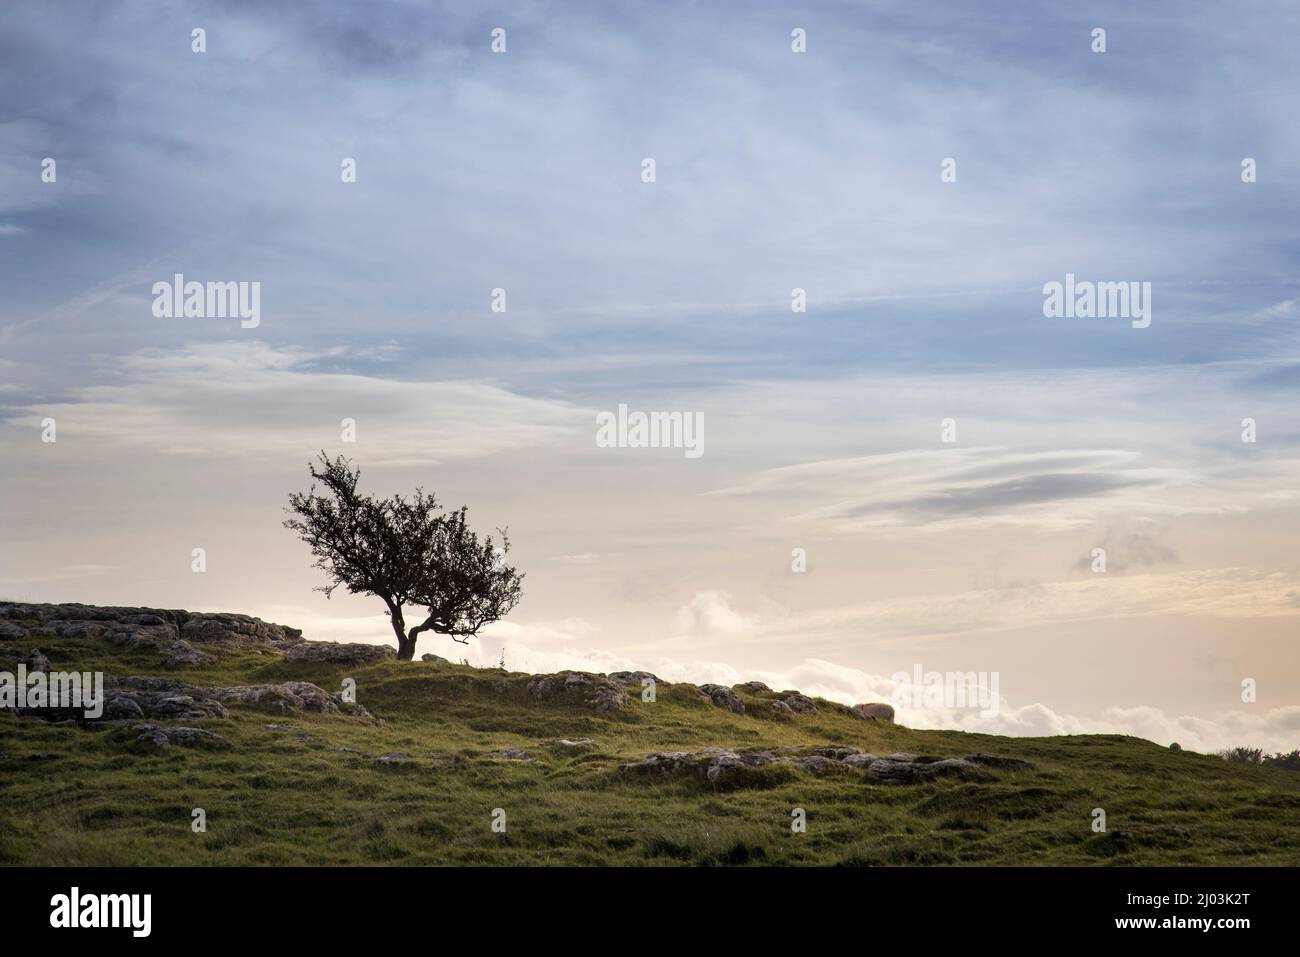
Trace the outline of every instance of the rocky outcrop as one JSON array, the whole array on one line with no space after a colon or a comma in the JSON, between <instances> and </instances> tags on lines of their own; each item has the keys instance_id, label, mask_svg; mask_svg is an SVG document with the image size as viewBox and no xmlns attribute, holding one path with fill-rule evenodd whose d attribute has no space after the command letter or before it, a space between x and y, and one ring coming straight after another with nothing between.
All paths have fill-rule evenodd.
<instances>
[{"instance_id":1,"label":"rocky outcrop","mask_svg":"<svg viewBox=\"0 0 1300 957\"><path fill-rule=\"evenodd\" d=\"M723 787L752 786L771 782L773 778L761 770L777 765L788 765L788 760L770 751L740 751L729 749L710 748L695 752L657 752L649 754L642 761L624 764L619 770L622 775L632 778L650 779L696 778L715 786Z\"/></svg>"},{"instance_id":2,"label":"rocky outcrop","mask_svg":"<svg viewBox=\"0 0 1300 957\"><path fill-rule=\"evenodd\" d=\"M178 639L165 649L163 653L163 663L172 668L201 666L209 663L213 660L211 656L195 648L187 641L183 639Z\"/></svg>"},{"instance_id":3,"label":"rocky outcrop","mask_svg":"<svg viewBox=\"0 0 1300 957\"><path fill-rule=\"evenodd\" d=\"M626 777L645 780L684 778L697 778L714 785L755 786L781 779L771 772L778 769L797 769L818 775L864 769L868 781L884 784L916 784L951 775L976 775L982 770L1015 771L1030 769L1030 764L1020 760L979 754L955 758L923 758L901 752L883 758L854 748L834 746L802 751L745 751L711 748L695 752L653 752L643 760L622 765L619 772Z\"/></svg>"},{"instance_id":4,"label":"rocky outcrop","mask_svg":"<svg viewBox=\"0 0 1300 957\"><path fill-rule=\"evenodd\" d=\"M131 730L139 733L131 743L132 750L144 753L167 752L174 746L219 750L229 748L230 743L220 736L207 730L187 727L161 727L149 724L134 725Z\"/></svg>"},{"instance_id":5,"label":"rocky outcrop","mask_svg":"<svg viewBox=\"0 0 1300 957\"><path fill-rule=\"evenodd\" d=\"M621 671L612 673L607 676L609 680L621 686L633 685L639 688L644 687L647 680L657 685L667 684L657 676L652 673L644 671Z\"/></svg>"},{"instance_id":6,"label":"rocky outcrop","mask_svg":"<svg viewBox=\"0 0 1300 957\"><path fill-rule=\"evenodd\" d=\"M302 712L333 714L343 713L365 718L373 717L365 708L308 682L292 682L226 687L195 686L171 679L152 676L132 676L105 679L103 715L94 719L86 719L83 708L41 708L24 710L24 715L51 721L73 720L90 724L145 719L176 721L199 721L229 718L228 708L238 706L281 715Z\"/></svg>"},{"instance_id":7,"label":"rocky outcrop","mask_svg":"<svg viewBox=\"0 0 1300 957\"><path fill-rule=\"evenodd\" d=\"M778 698L794 712L802 714L818 714L818 709L813 699L795 690L779 692Z\"/></svg>"},{"instance_id":8,"label":"rocky outcrop","mask_svg":"<svg viewBox=\"0 0 1300 957\"><path fill-rule=\"evenodd\" d=\"M526 761L530 761L534 760L533 755L524 749L507 748L483 754L483 758L492 759Z\"/></svg>"},{"instance_id":9,"label":"rocky outcrop","mask_svg":"<svg viewBox=\"0 0 1300 957\"><path fill-rule=\"evenodd\" d=\"M363 664L396 659L396 652L391 646L360 643L317 642L303 642L288 649L285 657L287 661Z\"/></svg>"},{"instance_id":10,"label":"rocky outcrop","mask_svg":"<svg viewBox=\"0 0 1300 957\"><path fill-rule=\"evenodd\" d=\"M527 685L527 692L532 699L538 701L569 700L578 701L598 711L614 711L626 708L630 700L622 685L605 676L573 671L562 671L554 674L541 674L532 676Z\"/></svg>"},{"instance_id":11,"label":"rocky outcrop","mask_svg":"<svg viewBox=\"0 0 1300 957\"><path fill-rule=\"evenodd\" d=\"M0 604L0 634L9 639L47 636L56 638L104 640L130 650L155 650L163 653L167 661L189 655L185 648L168 656L167 651L179 640L189 646L264 651L284 651L303 640L299 630L271 623L246 615L223 613L205 613L126 606L94 606L75 603L61 604L35 604L8 602Z\"/></svg>"},{"instance_id":12,"label":"rocky outcrop","mask_svg":"<svg viewBox=\"0 0 1300 957\"><path fill-rule=\"evenodd\" d=\"M699 691L705 695L715 707L719 707L737 714L745 714L746 706L731 688L715 684L698 685Z\"/></svg>"},{"instance_id":13,"label":"rocky outcrop","mask_svg":"<svg viewBox=\"0 0 1300 957\"><path fill-rule=\"evenodd\" d=\"M735 685L734 688L751 693L763 693L771 691L770 687L760 681L755 680Z\"/></svg>"}]
</instances>

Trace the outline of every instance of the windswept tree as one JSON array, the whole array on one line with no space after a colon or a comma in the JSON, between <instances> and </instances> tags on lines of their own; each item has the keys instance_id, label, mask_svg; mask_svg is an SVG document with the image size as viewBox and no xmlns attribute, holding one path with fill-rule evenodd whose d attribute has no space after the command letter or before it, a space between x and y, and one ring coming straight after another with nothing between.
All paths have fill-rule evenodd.
<instances>
[{"instance_id":1,"label":"windswept tree","mask_svg":"<svg viewBox=\"0 0 1300 957\"><path fill-rule=\"evenodd\" d=\"M313 483L306 493L291 493L286 511L292 516L283 523L309 545L317 567L326 572L331 582L317 588L329 597L340 585L355 594L373 594L384 602L397 640L399 660L412 660L419 634L429 630L465 644L482 626L506 616L520 600L522 576L504 560L510 546L506 532L499 529L500 545L487 535L481 541L466 523L467 507L445 512L433 496L417 488L413 497L398 495L380 499L358 492L359 471L343 455L331 460L323 451L309 467ZM423 620L407 630L403 606L423 608Z\"/></svg>"}]
</instances>

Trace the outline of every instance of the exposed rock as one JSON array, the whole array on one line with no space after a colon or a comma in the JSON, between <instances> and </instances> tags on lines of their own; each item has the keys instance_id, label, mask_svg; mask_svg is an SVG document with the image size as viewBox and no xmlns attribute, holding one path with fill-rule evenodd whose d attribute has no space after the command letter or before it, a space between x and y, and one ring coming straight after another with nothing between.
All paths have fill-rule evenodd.
<instances>
[{"instance_id":1,"label":"exposed rock","mask_svg":"<svg viewBox=\"0 0 1300 957\"><path fill-rule=\"evenodd\" d=\"M715 684L705 684L698 686L699 690L708 697L714 706L723 708L737 714L745 714L746 708L744 702L729 688Z\"/></svg>"},{"instance_id":2,"label":"exposed rock","mask_svg":"<svg viewBox=\"0 0 1300 957\"><path fill-rule=\"evenodd\" d=\"M404 752L390 752L375 757L371 759L376 763L386 765L398 765L411 763L411 755Z\"/></svg>"},{"instance_id":3,"label":"exposed rock","mask_svg":"<svg viewBox=\"0 0 1300 957\"><path fill-rule=\"evenodd\" d=\"M797 691L789 690L780 692L779 697L792 711L803 714L818 714L818 708L811 698Z\"/></svg>"},{"instance_id":4,"label":"exposed rock","mask_svg":"<svg viewBox=\"0 0 1300 957\"><path fill-rule=\"evenodd\" d=\"M209 749L224 749L230 746L228 741L220 736L206 730L186 727L161 727L149 724L134 725L133 730L141 732L132 743L132 749L143 753L166 751L177 745L182 746Z\"/></svg>"},{"instance_id":5,"label":"exposed rock","mask_svg":"<svg viewBox=\"0 0 1300 957\"><path fill-rule=\"evenodd\" d=\"M609 680L621 686L632 685L643 687L646 680L652 681L656 685L661 685L666 683L652 673L644 671L621 671L612 673L607 676Z\"/></svg>"},{"instance_id":6,"label":"exposed rock","mask_svg":"<svg viewBox=\"0 0 1300 957\"><path fill-rule=\"evenodd\" d=\"M533 755L524 750L508 748L484 754L483 758L508 760L529 761L534 760Z\"/></svg>"},{"instance_id":7,"label":"exposed rock","mask_svg":"<svg viewBox=\"0 0 1300 957\"><path fill-rule=\"evenodd\" d=\"M864 755L860 748L848 746L827 746L814 749L813 753L817 755L826 757L836 761L842 761L851 756Z\"/></svg>"},{"instance_id":8,"label":"exposed rock","mask_svg":"<svg viewBox=\"0 0 1300 957\"><path fill-rule=\"evenodd\" d=\"M949 758L926 762L914 761L898 761L882 758L868 764L866 770L868 779L881 783L896 784L915 783L934 779L942 776L967 773L975 770L977 765L962 758Z\"/></svg>"},{"instance_id":9,"label":"exposed rock","mask_svg":"<svg viewBox=\"0 0 1300 957\"><path fill-rule=\"evenodd\" d=\"M227 705L233 704L247 706L263 711L285 714L297 711L332 714L340 712L341 696L331 694L318 686L307 682L287 682L280 684L268 684L205 689L213 699Z\"/></svg>"},{"instance_id":10,"label":"exposed rock","mask_svg":"<svg viewBox=\"0 0 1300 957\"><path fill-rule=\"evenodd\" d=\"M390 646L358 643L318 642L303 642L288 649L285 660L301 662L318 662L362 664L392 659L396 659L396 651Z\"/></svg>"},{"instance_id":11,"label":"exposed rock","mask_svg":"<svg viewBox=\"0 0 1300 957\"><path fill-rule=\"evenodd\" d=\"M728 749L710 748L695 752L657 752L649 754L642 761L623 764L619 772L629 777L656 778L698 777L716 785L736 785L753 782L759 778L752 772L781 760L771 753L762 751L740 752Z\"/></svg>"},{"instance_id":12,"label":"exposed rock","mask_svg":"<svg viewBox=\"0 0 1300 957\"><path fill-rule=\"evenodd\" d=\"M845 767L842 763L831 758L814 754L800 759L799 763L801 768L816 774L825 774Z\"/></svg>"},{"instance_id":13,"label":"exposed rock","mask_svg":"<svg viewBox=\"0 0 1300 957\"><path fill-rule=\"evenodd\" d=\"M794 713L790 706L784 701L778 699L759 702L754 705L748 706L749 713L762 717L766 717L786 721L793 720Z\"/></svg>"},{"instance_id":14,"label":"exposed rock","mask_svg":"<svg viewBox=\"0 0 1300 957\"><path fill-rule=\"evenodd\" d=\"M894 722L895 712L891 705L884 703L868 703L853 706L850 710L852 714L865 720L880 720Z\"/></svg>"},{"instance_id":15,"label":"exposed rock","mask_svg":"<svg viewBox=\"0 0 1300 957\"><path fill-rule=\"evenodd\" d=\"M202 665L209 663L213 660L211 656L194 648L187 640L179 639L166 648L163 654L163 663L169 667L185 667Z\"/></svg>"},{"instance_id":16,"label":"exposed rock","mask_svg":"<svg viewBox=\"0 0 1300 957\"><path fill-rule=\"evenodd\" d=\"M144 718L173 721L196 721L229 718L227 705L248 707L277 714L287 714L300 711L331 714L342 713L374 720L365 708L308 682L226 687L212 687L189 685L174 679L151 676L131 676L120 678L108 678L105 682L103 714L97 719L86 719L82 708L27 709L24 714L50 721L76 720L88 723L129 720Z\"/></svg>"},{"instance_id":17,"label":"exposed rock","mask_svg":"<svg viewBox=\"0 0 1300 957\"><path fill-rule=\"evenodd\" d=\"M733 687L751 693L756 693L769 692L772 690L764 682L754 680L736 685Z\"/></svg>"},{"instance_id":18,"label":"exposed rock","mask_svg":"<svg viewBox=\"0 0 1300 957\"><path fill-rule=\"evenodd\" d=\"M899 753L885 759L851 747L827 746L800 753L802 749L782 749L785 753L709 748L694 752L654 752L637 762L626 763L620 767L620 773L628 777L646 779L700 778L715 785L740 786L766 783L773 778L770 769L775 767L778 776L784 768L794 767L818 775L837 772L842 769L865 769L868 779L878 783L895 784L919 783L950 775L977 774L982 770L1022 770L1031 767L1028 763L1015 759L979 754L959 758L919 759L914 755Z\"/></svg>"},{"instance_id":19,"label":"exposed rock","mask_svg":"<svg viewBox=\"0 0 1300 957\"><path fill-rule=\"evenodd\" d=\"M859 768L865 768L870 766L874 762L881 760L878 756L867 753L860 752L849 754L839 759L842 764L850 767Z\"/></svg>"},{"instance_id":20,"label":"exposed rock","mask_svg":"<svg viewBox=\"0 0 1300 957\"><path fill-rule=\"evenodd\" d=\"M974 754L966 756L964 760L976 765L1001 770L1029 770L1033 765L1023 760L985 754Z\"/></svg>"},{"instance_id":21,"label":"exposed rock","mask_svg":"<svg viewBox=\"0 0 1300 957\"><path fill-rule=\"evenodd\" d=\"M429 662L441 664L450 664L450 660L435 654L425 654L421 656L421 660L425 662Z\"/></svg>"},{"instance_id":22,"label":"exposed rock","mask_svg":"<svg viewBox=\"0 0 1300 957\"><path fill-rule=\"evenodd\" d=\"M270 623L245 615L221 613L176 613L188 615L180 628L179 637L193 643L215 645L236 648L245 648L258 646L287 647L291 649L303 641L300 630Z\"/></svg>"},{"instance_id":23,"label":"exposed rock","mask_svg":"<svg viewBox=\"0 0 1300 957\"><path fill-rule=\"evenodd\" d=\"M581 738L575 739L559 738L554 743L564 749L581 749L595 747L595 742L590 738Z\"/></svg>"},{"instance_id":24,"label":"exposed rock","mask_svg":"<svg viewBox=\"0 0 1300 957\"><path fill-rule=\"evenodd\" d=\"M630 701L624 687L604 676L566 670L553 674L541 674L532 676L527 685L528 694L535 700L544 701L560 698L579 698L587 705L599 711L623 710Z\"/></svg>"},{"instance_id":25,"label":"exposed rock","mask_svg":"<svg viewBox=\"0 0 1300 957\"><path fill-rule=\"evenodd\" d=\"M118 606L93 606L74 603L52 604L0 603L0 634L10 638L47 635L60 638L104 640L131 650L164 650L177 641L237 648L260 648L282 650L302 641L301 631L243 615L219 613L192 613L187 611Z\"/></svg>"}]
</instances>

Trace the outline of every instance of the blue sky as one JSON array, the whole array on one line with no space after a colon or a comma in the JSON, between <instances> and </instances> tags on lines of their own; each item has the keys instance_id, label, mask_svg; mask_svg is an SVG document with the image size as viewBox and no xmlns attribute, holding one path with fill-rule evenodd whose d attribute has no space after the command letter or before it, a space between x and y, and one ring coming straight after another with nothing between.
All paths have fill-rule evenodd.
<instances>
[{"instance_id":1,"label":"blue sky","mask_svg":"<svg viewBox=\"0 0 1300 957\"><path fill-rule=\"evenodd\" d=\"M1054 654L1001 686L1014 706L1056 709L1030 728L1146 726L1102 715L1110 707L1161 709L1161 721L1232 712L1283 743L1300 731L1300 698L1285 696L1244 714L1230 692L1244 671L1300 672L1285 644L1295 622L1295 504L1300 129L1294 121L1300 9L1286 3L1150 4L909 3L520 5L14 2L0 12L0 432L6 456L0 589L23 598L234 608L380 640L369 605L318 599L305 558L276 522L314 447L353 453L383 490L424 483L512 530L531 585L515 620L494 635L529 665L617 661L798 676L851 697L914 659L1013 672L1046 642ZM709 448L699 463L591 449L593 414L620 404L703 412ZM1152 326L1044 319L1042 286L1071 272L1084 279L1152 282ZM262 283L262 324L153 318L150 286L174 275ZM1150 659L1120 691L1082 691L1065 678L1090 620L1124 646L1150 638ZM1076 566L1101 541L1122 551L1105 593ZM189 547L201 539L228 557L199 581L188 572ZM816 571L794 585L787 556L810 542ZM357 447L337 447L341 416L359 419ZM958 419L958 449L937 446L938 422ZM60 422L57 450L35 441L45 415ZM1189 664L1174 688L1159 680L1170 654ZM1201 634L1204 655L1192 662L1173 635ZM798 672L811 659L867 677ZM1240 420L1259 421L1261 442L1243 450ZM790 312L792 288L807 289L808 313ZM42 158L58 160L58 182L40 182ZM340 182L342 158L357 159L357 183ZM495 287L509 292L505 315L488 310ZM207 30L207 53L190 52L192 28ZM1107 29L1107 52L1090 52L1092 28ZM793 28L807 30L807 54L790 52ZM956 630L931 620L934 607L967 624ZM507 29L507 53L488 49L496 26ZM1241 182L1242 158L1258 162L1258 182ZM640 181L643 158L656 159L657 182ZM946 157L957 160L957 182L939 180Z\"/></svg>"}]
</instances>

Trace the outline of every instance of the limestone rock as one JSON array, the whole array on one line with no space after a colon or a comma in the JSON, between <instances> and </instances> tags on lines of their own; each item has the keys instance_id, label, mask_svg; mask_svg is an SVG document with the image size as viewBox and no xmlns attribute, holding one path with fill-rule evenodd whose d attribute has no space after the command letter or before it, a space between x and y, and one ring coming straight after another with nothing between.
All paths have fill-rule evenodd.
<instances>
[{"instance_id":1,"label":"limestone rock","mask_svg":"<svg viewBox=\"0 0 1300 957\"><path fill-rule=\"evenodd\" d=\"M656 685L661 685L666 683L652 673L644 671L622 671L612 673L607 676L609 680L621 686L633 685L639 688L644 686L645 680L650 680Z\"/></svg>"},{"instance_id":2,"label":"limestone rock","mask_svg":"<svg viewBox=\"0 0 1300 957\"><path fill-rule=\"evenodd\" d=\"M484 754L483 758L494 759L528 761L534 760L533 755L526 751L521 749L508 748Z\"/></svg>"},{"instance_id":3,"label":"limestone rock","mask_svg":"<svg viewBox=\"0 0 1300 957\"><path fill-rule=\"evenodd\" d=\"M579 697L586 705L600 711L612 711L626 708L630 700L622 685L616 683L605 676L573 671L562 671L554 674L541 674L532 676L527 685L527 691L531 698L541 701Z\"/></svg>"},{"instance_id":4,"label":"limestone rock","mask_svg":"<svg viewBox=\"0 0 1300 957\"><path fill-rule=\"evenodd\" d=\"M165 649L163 656L163 663L169 667L182 667L197 666L209 663L213 660L211 656L195 648L187 641L183 639L178 639Z\"/></svg>"},{"instance_id":5,"label":"limestone rock","mask_svg":"<svg viewBox=\"0 0 1300 957\"><path fill-rule=\"evenodd\" d=\"M391 646L359 643L316 642L303 642L288 649L285 660L299 662L317 662L361 664L396 659L396 652Z\"/></svg>"},{"instance_id":6,"label":"limestone rock","mask_svg":"<svg viewBox=\"0 0 1300 957\"><path fill-rule=\"evenodd\" d=\"M699 686L699 690L706 695L714 706L723 708L737 714L745 714L746 708L744 702L729 688L715 684L705 684Z\"/></svg>"},{"instance_id":7,"label":"limestone rock","mask_svg":"<svg viewBox=\"0 0 1300 957\"><path fill-rule=\"evenodd\" d=\"M779 697L792 711L802 714L815 714L819 711L814 701L809 697L797 691L789 690L780 692Z\"/></svg>"},{"instance_id":8,"label":"limestone rock","mask_svg":"<svg viewBox=\"0 0 1300 957\"><path fill-rule=\"evenodd\" d=\"M132 730L141 732L132 743L132 749L144 753L169 751L173 746L181 746L216 750L230 747L230 743L220 736L206 730L187 727L161 727L150 724L135 725Z\"/></svg>"},{"instance_id":9,"label":"limestone rock","mask_svg":"<svg viewBox=\"0 0 1300 957\"><path fill-rule=\"evenodd\" d=\"M421 660L425 662L429 662L441 664L450 664L449 660L435 654L425 654L421 656Z\"/></svg>"}]
</instances>

